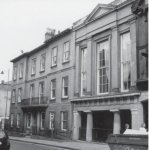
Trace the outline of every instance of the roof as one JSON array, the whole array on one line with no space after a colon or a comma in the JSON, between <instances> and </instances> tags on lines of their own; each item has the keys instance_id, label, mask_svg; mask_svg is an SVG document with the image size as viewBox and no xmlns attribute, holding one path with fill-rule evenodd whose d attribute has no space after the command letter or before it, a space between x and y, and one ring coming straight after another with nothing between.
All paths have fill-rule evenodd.
<instances>
[{"instance_id":1,"label":"roof","mask_svg":"<svg viewBox=\"0 0 149 150\"><path fill-rule=\"evenodd\" d=\"M67 28L67 29L57 34L50 39L44 42L45 43L32 50L28 52L26 52L11 60L10 62L15 62L25 57L31 56L30 55L35 53L41 50L46 47L51 43L68 34L73 30L71 28Z\"/></svg>"}]
</instances>

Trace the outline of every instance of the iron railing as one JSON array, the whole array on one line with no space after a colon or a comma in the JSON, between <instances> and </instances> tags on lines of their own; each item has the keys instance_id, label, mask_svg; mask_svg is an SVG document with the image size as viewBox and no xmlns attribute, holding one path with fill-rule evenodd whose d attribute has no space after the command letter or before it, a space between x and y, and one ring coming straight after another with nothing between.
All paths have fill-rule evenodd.
<instances>
[{"instance_id":1,"label":"iron railing","mask_svg":"<svg viewBox=\"0 0 149 150\"><path fill-rule=\"evenodd\" d=\"M36 106L41 105L47 105L48 103L48 98L46 97L32 97L34 98L22 99L21 101L21 105L24 106L33 106L36 105L34 106L38 105Z\"/></svg>"}]
</instances>

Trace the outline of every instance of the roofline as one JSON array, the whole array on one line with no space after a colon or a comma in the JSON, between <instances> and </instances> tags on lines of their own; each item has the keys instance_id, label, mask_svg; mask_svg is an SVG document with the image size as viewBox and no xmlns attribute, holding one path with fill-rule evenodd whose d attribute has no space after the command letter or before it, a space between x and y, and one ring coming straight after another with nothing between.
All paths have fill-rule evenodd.
<instances>
[{"instance_id":1,"label":"roofline","mask_svg":"<svg viewBox=\"0 0 149 150\"><path fill-rule=\"evenodd\" d=\"M87 23L85 19L84 23L81 24L75 27L73 27L73 31L79 30L80 29L84 27L85 26L86 26L91 23L94 22L94 21L99 19L107 15L120 9L134 2L136 0L127 0L122 3L118 5L114 5L115 7L111 10L96 18L95 19L88 22Z\"/></svg>"},{"instance_id":2,"label":"roofline","mask_svg":"<svg viewBox=\"0 0 149 150\"><path fill-rule=\"evenodd\" d=\"M28 52L26 52L11 60L10 62L14 62L13 63L25 57L31 56L30 55L35 53L41 50L42 50L42 48L46 47L51 43L68 34L71 33L72 29L73 28L68 28L64 30L50 39L44 42L45 43L32 50Z\"/></svg>"}]
</instances>

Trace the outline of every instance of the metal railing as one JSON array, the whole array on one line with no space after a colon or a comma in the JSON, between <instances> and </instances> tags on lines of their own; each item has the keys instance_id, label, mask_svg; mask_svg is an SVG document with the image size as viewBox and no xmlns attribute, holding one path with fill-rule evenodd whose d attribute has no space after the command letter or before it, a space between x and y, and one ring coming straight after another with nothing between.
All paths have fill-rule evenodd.
<instances>
[{"instance_id":1,"label":"metal railing","mask_svg":"<svg viewBox=\"0 0 149 150\"><path fill-rule=\"evenodd\" d=\"M93 141L105 141L107 139L108 135L112 134L113 132L113 130L111 129L97 128L93 128L92 131L92 137ZM80 140L86 140L86 128L80 128Z\"/></svg>"},{"instance_id":2,"label":"metal railing","mask_svg":"<svg viewBox=\"0 0 149 150\"><path fill-rule=\"evenodd\" d=\"M21 102L22 107L23 106L28 106L39 105L43 105L46 104L44 105L48 104L48 98L46 97L32 97L34 98L22 99Z\"/></svg>"}]
</instances>

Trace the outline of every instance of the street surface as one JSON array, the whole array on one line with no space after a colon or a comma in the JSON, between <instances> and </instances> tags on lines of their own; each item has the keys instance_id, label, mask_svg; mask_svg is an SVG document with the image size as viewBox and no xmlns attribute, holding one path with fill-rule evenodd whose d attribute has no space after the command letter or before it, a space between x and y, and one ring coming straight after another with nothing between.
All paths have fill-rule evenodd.
<instances>
[{"instance_id":1,"label":"street surface","mask_svg":"<svg viewBox=\"0 0 149 150\"><path fill-rule=\"evenodd\" d=\"M29 143L17 141L10 141L11 145L10 150L69 150L67 149L61 148L57 148L55 147L42 145Z\"/></svg>"}]
</instances>

